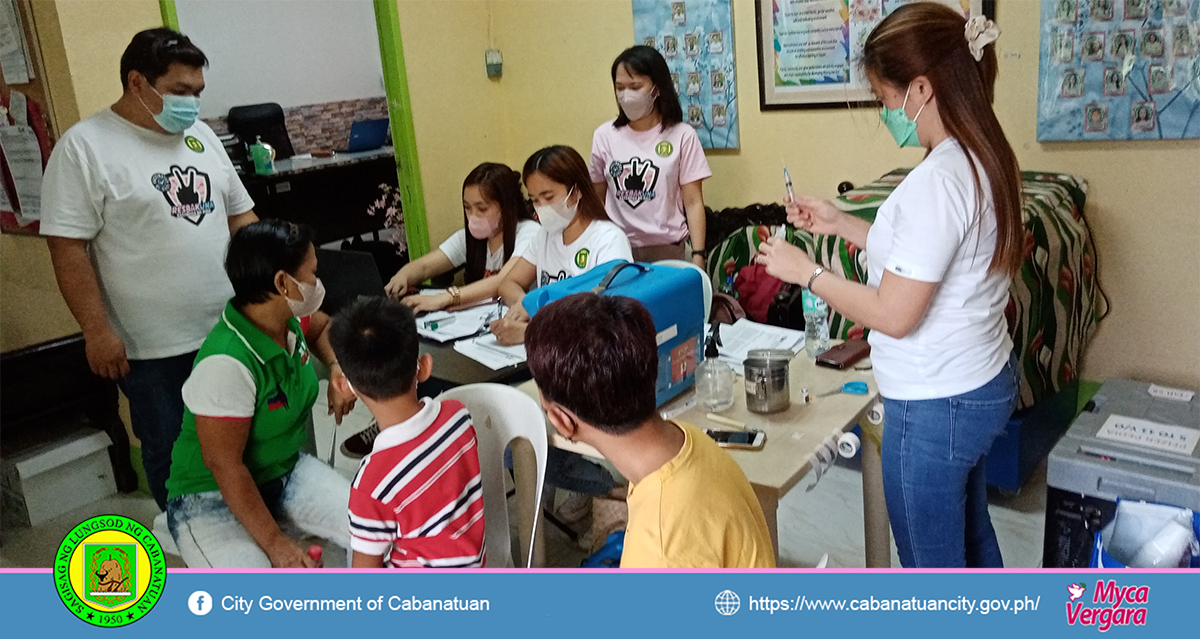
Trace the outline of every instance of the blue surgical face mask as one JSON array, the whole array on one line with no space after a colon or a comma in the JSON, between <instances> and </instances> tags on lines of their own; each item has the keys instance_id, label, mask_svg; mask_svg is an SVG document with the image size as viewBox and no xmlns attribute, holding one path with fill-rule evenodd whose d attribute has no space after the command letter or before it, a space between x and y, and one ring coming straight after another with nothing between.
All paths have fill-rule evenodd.
<instances>
[{"instance_id":1,"label":"blue surgical face mask","mask_svg":"<svg viewBox=\"0 0 1200 639\"><path fill-rule=\"evenodd\" d=\"M880 115L881 119L892 135L897 144L901 147L915 147L920 145L917 133L916 120L920 115L925 105L922 105L913 119L909 119L905 109L911 88L911 82L906 92L904 103L900 109L889 109L884 107Z\"/></svg>"},{"instance_id":2,"label":"blue surgical face mask","mask_svg":"<svg viewBox=\"0 0 1200 639\"><path fill-rule=\"evenodd\" d=\"M184 96L172 94L161 94L151 86L151 90L161 97L163 102L163 107L160 113L154 114L142 100L142 104L152 116L158 125L170 133L181 133L193 125L199 116L199 98L195 96Z\"/></svg>"}]
</instances>

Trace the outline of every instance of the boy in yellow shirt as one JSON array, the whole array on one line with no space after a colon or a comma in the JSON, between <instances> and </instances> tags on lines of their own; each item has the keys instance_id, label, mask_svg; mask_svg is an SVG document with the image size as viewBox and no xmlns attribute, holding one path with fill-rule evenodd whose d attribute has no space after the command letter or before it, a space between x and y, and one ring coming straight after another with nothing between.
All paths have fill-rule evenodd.
<instances>
[{"instance_id":1,"label":"boy in yellow shirt","mask_svg":"<svg viewBox=\"0 0 1200 639\"><path fill-rule=\"evenodd\" d=\"M537 311L526 331L528 366L540 389L542 406L560 436L592 445L630 481L628 497L629 516L621 568L774 568L776 562L763 512L745 475L732 458L692 424L662 420L656 408L655 392L658 364L656 333L650 313L632 298L581 293L563 298Z\"/></svg>"}]
</instances>

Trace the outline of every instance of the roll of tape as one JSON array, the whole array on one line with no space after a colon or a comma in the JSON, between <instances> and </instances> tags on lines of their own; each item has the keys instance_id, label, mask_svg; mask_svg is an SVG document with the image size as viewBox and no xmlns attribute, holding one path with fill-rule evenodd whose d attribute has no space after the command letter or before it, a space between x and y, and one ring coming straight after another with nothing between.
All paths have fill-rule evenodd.
<instances>
[{"instance_id":1,"label":"roll of tape","mask_svg":"<svg viewBox=\"0 0 1200 639\"><path fill-rule=\"evenodd\" d=\"M884 407L882 402L878 402L867 412L867 419L870 424L878 426L883 423L884 415Z\"/></svg>"},{"instance_id":2,"label":"roll of tape","mask_svg":"<svg viewBox=\"0 0 1200 639\"><path fill-rule=\"evenodd\" d=\"M837 442L831 436L821 443L816 449L817 454L819 455L826 469L836 458L836 452Z\"/></svg>"},{"instance_id":3,"label":"roll of tape","mask_svg":"<svg viewBox=\"0 0 1200 639\"><path fill-rule=\"evenodd\" d=\"M848 432L841 435L838 441L838 451L841 456L845 458L852 458L859 452L861 445L860 438L852 432Z\"/></svg>"}]
</instances>

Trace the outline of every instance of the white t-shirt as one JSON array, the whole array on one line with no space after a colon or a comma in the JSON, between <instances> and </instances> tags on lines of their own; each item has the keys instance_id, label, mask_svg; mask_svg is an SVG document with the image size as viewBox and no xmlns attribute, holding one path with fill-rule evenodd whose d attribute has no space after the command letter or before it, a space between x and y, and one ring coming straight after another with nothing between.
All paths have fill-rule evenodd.
<instances>
[{"instance_id":1,"label":"white t-shirt","mask_svg":"<svg viewBox=\"0 0 1200 639\"><path fill-rule=\"evenodd\" d=\"M466 242L467 229L459 229L438 247L456 268L460 267L465 264L467 259ZM538 222L531 220L522 220L517 225L512 256L520 256L527 246L540 231L541 227ZM488 277L499 272L505 263L503 245L495 252L488 251L485 263L484 277Z\"/></svg>"},{"instance_id":2,"label":"white t-shirt","mask_svg":"<svg viewBox=\"0 0 1200 639\"><path fill-rule=\"evenodd\" d=\"M712 175L696 132L690 125L681 123L663 130L656 126L646 131L635 131L630 126L614 127L612 120L595 129L591 151L590 176L594 183L605 182L607 186L605 208L612 220L628 234L632 247L653 246L677 243L688 236L681 186L708 178Z\"/></svg>"},{"instance_id":3,"label":"white t-shirt","mask_svg":"<svg viewBox=\"0 0 1200 639\"><path fill-rule=\"evenodd\" d=\"M1003 314L1009 297L1009 278L1002 272L987 274L997 242L996 215L986 174L979 168L985 203L980 219L975 208L979 197L966 153L952 137L938 145L902 182L880 207L867 239L868 285L878 287L885 269L908 279L939 283L921 323L907 336L897 339L872 330L869 338L875 377L881 394L892 400L918 400L950 397L977 389L995 377L1005 365L1013 348Z\"/></svg>"},{"instance_id":4,"label":"white t-shirt","mask_svg":"<svg viewBox=\"0 0 1200 639\"><path fill-rule=\"evenodd\" d=\"M141 128L107 109L72 126L54 148L43 178L41 232L45 235L87 240L111 326L124 341L129 359L156 359L197 351L233 293L223 263L229 239L227 217L248 212L254 205L216 135L200 120L182 134L168 135Z\"/></svg>"},{"instance_id":5,"label":"white t-shirt","mask_svg":"<svg viewBox=\"0 0 1200 639\"><path fill-rule=\"evenodd\" d=\"M629 239L621 229L609 221L593 220L579 237L569 245L564 245L561 231L554 234L541 230L520 256L536 267L537 275L534 288L588 272L594 266L618 259L633 261Z\"/></svg>"}]
</instances>

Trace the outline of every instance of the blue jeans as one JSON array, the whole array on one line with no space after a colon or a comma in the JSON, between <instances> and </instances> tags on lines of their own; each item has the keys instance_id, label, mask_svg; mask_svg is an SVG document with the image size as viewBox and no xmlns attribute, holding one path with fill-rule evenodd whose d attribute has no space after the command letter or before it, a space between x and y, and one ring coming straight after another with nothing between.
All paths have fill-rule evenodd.
<instances>
[{"instance_id":1,"label":"blue jeans","mask_svg":"<svg viewBox=\"0 0 1200 639\"><path fill-rule=\"evenodd\" d=\"M117 382L129 403L133 432L141 442L142 462L151 493L160 508L165 510L167 499L166 481L169 476L173 444L180 434L184 407L181 392L184 383L190 375L197 351L166 358L149 360L129 360L129 374Z\"/></svg>"},{"instance_id":2,"label":"blue jeans","mask_svg":"<svg viewBox=\"0 0 1200 639\"><path fill-rule=\"evenodd\" d=\"M905 567L930 568L1003 568L1001 553L989 515L984 460L995 438L1001 433L1016 405L1020 373L1014 356L998 375L978 389L948 398L912 401L884 399L884 425L882 443L882 466L886 503L901 563Z\"/></svg>"},{"instance_id":3,"label":"blue jeans","mask_svg":"<svg viewBox=\"0 0 1200 639\"><path fill-rule=\"evenodd\" d=\"M544 482L550 486L587 495L604 496L616 487L616 480L605 468L589 460L577 453L560 449L553 446L548 446ZM504 455L505 468L513 469L512 453L510 448L506 448Z\"/></svg>"},{"instance_id":4,"label":"blue jeans","mask_svg":"<svg viewBox=\"0 0 1200 639\"><path fill-rule=\"evenodd\" d=\"M271 568L270 559L230 510L219 491L176 496L167 503L168 527L183 559L189 568ZM350 541L347 513L350 486L347 479L312 456L301 454L294 469L287 475L259 486L260 495L276 520L294 523L302 531L322 538L348 549Z\"/></svg>"}]
</instances>

